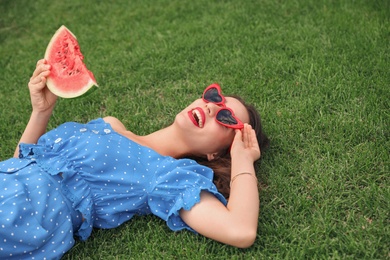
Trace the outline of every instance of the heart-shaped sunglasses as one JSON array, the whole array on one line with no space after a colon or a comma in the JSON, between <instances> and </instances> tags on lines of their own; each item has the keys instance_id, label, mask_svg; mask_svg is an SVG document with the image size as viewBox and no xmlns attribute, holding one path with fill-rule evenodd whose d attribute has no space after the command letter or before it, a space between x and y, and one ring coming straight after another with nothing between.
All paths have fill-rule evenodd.
<instances>
[{"instance_id":1,"label":"heart-shaped sunglasses","mask_svg":"<svg viewBox=\"0 0 390 260\"><path fill-rule=\"evenodd\" d=\"M245 125L235 116L233 111L225 105L225 98L222 94L221 88L218 84L214 83L206 88L203 93L202 98L205 102L209 103L213 103L221 107L217 112L215 118L218 123L226 127L236 129L242 129Z\"/></svg>"}]
</instances>

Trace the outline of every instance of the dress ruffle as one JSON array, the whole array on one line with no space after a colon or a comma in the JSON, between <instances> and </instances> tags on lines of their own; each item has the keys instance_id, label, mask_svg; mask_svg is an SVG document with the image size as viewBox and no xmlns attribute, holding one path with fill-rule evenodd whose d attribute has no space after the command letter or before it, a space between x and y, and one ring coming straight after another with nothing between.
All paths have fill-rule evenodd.
<instances>
[{"instance_id":1,"label":"dress ruffle","mask_svg":"<svg viewBox=\"0 0 390 260\"><path fill-rule=\"evenodd\" d=\"M168 214L166 221L169 228L174 231L178 231L183 229L187 229L195 233L198 233L185 223L181 218L179 214L181 209L190 210L196 204L200 202L200 195L202 191L207 191L211 193L217 197L220 201L226 205L226 201L224 197L219 193L209 188L211 187L195 187L191 189L187 189L177 201Z\"/></svg>"},{"instance_id":2,"label":"dress ruffle","mask_svg":"<svg viewBox=\"0 0 390 260\"><path fill-rule=\"evenodd\" d=\"M202 166L191 160L185 159L180 160L168 160L166 162L176 166L173 166L171 171L157 178L157 182L152 192L149 194L150 198L148 204L152 213L165 220L169 228L174 231L185 229L197 233L180 218L180 209L189 210L196 204L200 202L200 196L202 191L206 191L212 194L226 206L227 202L223 195L218 192L212 180L213 178L213 171L209 168Z\"/></svg>"}]
</instances>

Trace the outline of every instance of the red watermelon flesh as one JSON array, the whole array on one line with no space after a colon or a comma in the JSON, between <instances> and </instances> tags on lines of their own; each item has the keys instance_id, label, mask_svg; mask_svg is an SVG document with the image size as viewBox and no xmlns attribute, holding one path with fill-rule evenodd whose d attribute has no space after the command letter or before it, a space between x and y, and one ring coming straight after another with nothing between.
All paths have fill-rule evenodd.
<instances>
[{"instance_id":1,"label":"red watermelon flesh","mask_svg":"<svg viewBox=\"0 0 390 260\"><path fill-rule=\"evenodd\" d=\"M83 61L84 58L82 54L77 40L74 34L64 26L61 26L53 36L47 47L45 54L45 58L51 66L51 71L49 76L47 79L47 85L51 92L60 97L67 98L74 98L82 95L95 85L98 85L92 72L88 70Z\"/></svg>"}]
</instances>

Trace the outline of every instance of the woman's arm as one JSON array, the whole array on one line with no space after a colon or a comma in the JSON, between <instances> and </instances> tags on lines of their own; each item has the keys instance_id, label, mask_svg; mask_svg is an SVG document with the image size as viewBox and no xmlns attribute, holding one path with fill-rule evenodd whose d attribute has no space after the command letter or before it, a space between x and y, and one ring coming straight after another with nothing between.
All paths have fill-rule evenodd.
<instances>
[{"instance_id":1,"label":"woman's arm","mask_svg":"<svg viewBox=\"0 0 390 260\"><path fill-rule=\"evenodd\" d=\"M46 80L50 73L50 65L45 61L47 60L42 59L37 62L36 68L28 84L30 95L32 107L32 113L28 123L15 150L14 157L18 157L19 153L19 147L18 147L20 143L36 143L40 136L46 132L47 125L50 118L56 102L57 96L50 92L46 85Z\"/></svg>"},{"instance_id":2,"label":"woman's arm","mask_svg":"<svg viewBox=\"0 0 390 260\"><path fill-rule=\"evenodd\" d=\"M231 189L229 201L226 207L214 196L207 192L202 192L200 203L196 204L190 211L181 210L180 215L183 220L191 227L199 233L205 236L223 243L242 248L250 247L255 241L257 234L257 228L259 212L259 198L258 187L253 163L260 157L260 151L254 130L246 124L242 132L237 130L231 151L232 159L232 178Z\"/></svg>"}]
</instances>

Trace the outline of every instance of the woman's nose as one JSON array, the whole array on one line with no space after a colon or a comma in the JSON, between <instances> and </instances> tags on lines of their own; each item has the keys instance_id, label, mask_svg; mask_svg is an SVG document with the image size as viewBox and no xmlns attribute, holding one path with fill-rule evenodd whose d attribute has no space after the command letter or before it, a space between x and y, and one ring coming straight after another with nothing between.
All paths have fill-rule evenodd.
<instances>
[{"instance_id":1,"label":"woman's nose","mask_svg":"<svg viewBox=\"0 0 390 260\"><path fill-rule=\"evenodd\" d=\"M208 103L207 102L206 106L208 110L210 116L214 116L221 107L218 105L214 103L210 103L212 102Z\"/></svg>"}]
</instances>

